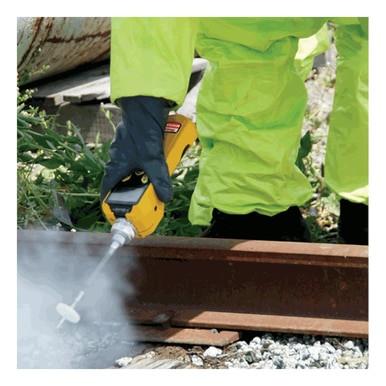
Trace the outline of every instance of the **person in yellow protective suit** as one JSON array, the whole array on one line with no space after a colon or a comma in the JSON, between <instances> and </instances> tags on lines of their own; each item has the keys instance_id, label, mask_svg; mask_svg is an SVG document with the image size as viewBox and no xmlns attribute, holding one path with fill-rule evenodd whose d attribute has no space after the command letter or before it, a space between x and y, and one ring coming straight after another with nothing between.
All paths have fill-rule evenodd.
<instances>
[{"instance_id":1,"label":"person in yellow protective suit","mask_svg":"<svg viewBox=\"0 0 386 386\"><path fill-rule=\"evenodd\" d=\"M348 243L368 244L368 18L361 18L358 23L352 23L350 19L341 18L337 19L336 43L339 54L336 81L336 90L333 109L330 119L330 126L325 164L325 180L327 185L341 197L340 206L339 233L342 239Z\"/></svg>"},{"instance_id":2,"label":"person in yellow protective suit","mask_svg":"<svg viewBox=\"0 0 386 386\"><path fill-rule=\"evenodd\" d=\"M117 136L111 147L111 155L102 184L101 197L119 181L136 167L147 168L158 195L165 202L171 198L170 180L165 171L160 134L166 119L164 110L182 104L186 93L194 50L210 62L204 75L197 104L197 124L202 151L200 161L200 172L189 210L189 219L193 224L210 225L206 236L214 237L293 240L308 240L308 233L298 208L312 197L312 191L307 179L295 165L299 144L307 97L302 73L295 61L299 40L317 34L327 19L321 18L113 18L111 46L111 99L123 108L123 119L117 130ZM326 181L343 199L362 205L367 205L367 35L365 23L354 19L342 19L337 26L337 45L340 57L338 65L336 94L331 123L326 164ZM135 166L131 157L123 155L130 149L146 149L143 156L136 150ZM157 117L148 111L160 111ZM155 110L148 106L157 104Z\"/></svg>"}]
</instances>

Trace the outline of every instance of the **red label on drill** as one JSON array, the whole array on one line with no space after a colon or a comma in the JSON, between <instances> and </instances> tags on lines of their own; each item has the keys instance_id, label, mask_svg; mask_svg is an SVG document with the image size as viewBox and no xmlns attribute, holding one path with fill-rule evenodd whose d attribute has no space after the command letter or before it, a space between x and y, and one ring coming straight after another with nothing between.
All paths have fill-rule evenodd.
<instances>
[{"instance_id":1,"label":"red label on drill","mask_svg":"<svg viewBox=\"0 0 386 386\"><path fill-rule=\"evenodd\" d=\"M181 123L175 122L167 122L164 132L169 133L177 133L181 127Z\"/></svg>"}]
</instances>

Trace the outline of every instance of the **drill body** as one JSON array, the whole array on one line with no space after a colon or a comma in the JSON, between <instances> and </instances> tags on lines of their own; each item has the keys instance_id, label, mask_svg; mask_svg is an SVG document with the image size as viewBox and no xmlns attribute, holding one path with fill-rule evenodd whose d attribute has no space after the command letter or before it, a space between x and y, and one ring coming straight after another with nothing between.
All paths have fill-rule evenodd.
<instances>
[{"instance_id":1,"label":"drill body","mask_svg":"<svg viewBox=\"0 0 386 386\"><path fill-rule=\"evenodd\" d=\"M164 215L164 208L165 204L157 196L153 186L145 173L141 170L135 170L132 174L124 178L107 194L102 203L102 211L107 220L112 224L113 242L118 247L127 241L135 237L143 238L153 233L161 221ZM170 176L173 173L183 156L185 152L194 142L197 138L197 133L195 125L191 120L179 114L170 115L166 125L164 135L164 153Z\"/></svg>"}]
</instances>

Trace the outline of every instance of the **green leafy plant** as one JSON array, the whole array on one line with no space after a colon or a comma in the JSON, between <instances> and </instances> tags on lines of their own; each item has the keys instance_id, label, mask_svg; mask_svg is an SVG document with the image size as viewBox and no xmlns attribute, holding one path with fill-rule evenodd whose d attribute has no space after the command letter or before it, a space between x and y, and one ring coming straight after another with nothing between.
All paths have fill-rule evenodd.
<instances>
[{"instance_id":1,"label":"green leafy plant","mask_svg":"<svg viewBox=\"0 0 386 386\"><path fill-rule=\"evenodd\" d=\"M337 234L336 225L339 214L339 197L327 187L324 181L322 168L316 166L312 156L312 145L322 140L314 133L308 132L302 137L296 163L299 168L307 178L313 190L313 198L301 207L302 212L311 234L311 241L316 242L337 242Z\"/></svg>"},{"instance_id":2,"label":"green leafy plant","mask_svg":"<svg viewBox=\"0 0 386 386\"><path fill-rule=\"evenodd\" d=\"M296 164L301 171L305 174L307 174L306 167L306 158L311 152L312 148L312 144L311 135L310 131L307 131L303 136L301 139L300 145L296 162Z\"/></svg>"},{"instance_id":3,"label":"green leafy plant","mask_svg":"<svg viewBox=\"0 0 386 386\"><path fill-rule=\"evenodd\" d=\"M58 221L66 226L77 229L105 229L107 225L102 216L99 205L99 186L104 170L104 166L108 156L109 142L100 144L97 136L94 144L86 144L78 128L68 121L64 134L59 133L55 117L46 115L45 112L25 104L32 92L22 93L18 98L17 123L18 139L17 143L18 177L18 227L25 227L37 224L48 226Z\"/></svg>"}]
</instances>

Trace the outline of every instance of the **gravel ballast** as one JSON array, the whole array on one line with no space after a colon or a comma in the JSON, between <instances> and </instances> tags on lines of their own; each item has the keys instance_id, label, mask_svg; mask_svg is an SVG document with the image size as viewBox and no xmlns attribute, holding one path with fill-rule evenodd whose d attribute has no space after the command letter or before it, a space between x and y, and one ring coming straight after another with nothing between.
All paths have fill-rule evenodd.
<instances>
[{"instance_id":1,"label":"gravel ballast","mask_svg":"<svg viewBox=\"0 0 386 386\"><path fill-rule=\"evenodd\" d=\"M274 334L266 333L255 337L249 341L242 340L223 348L197 346L186 348L178 346L160 346L146 350L146 352L136 357L119 358L116 362L116 366L122 368L154 368L161 361L165 367L165 359L170 361L170 368L222 369L233 368L256 369L368 369L368 341L364 339L354 339L330 337L322 337L282 334ZM148 359L152 358L151 364Z\"/></svg>"}]
</instances>

